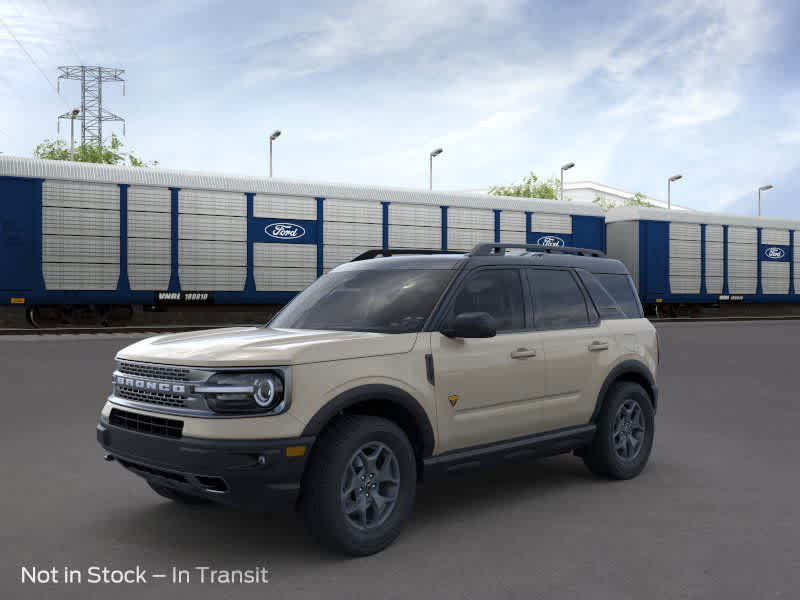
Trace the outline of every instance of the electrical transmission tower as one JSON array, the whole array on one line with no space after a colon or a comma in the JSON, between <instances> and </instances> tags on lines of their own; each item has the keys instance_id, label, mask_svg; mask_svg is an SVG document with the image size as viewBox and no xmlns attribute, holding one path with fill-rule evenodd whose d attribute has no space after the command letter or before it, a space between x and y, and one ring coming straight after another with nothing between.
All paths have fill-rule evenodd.
<instances>
[{"instance_id":1,"label":"electrical transmission tower","mask_svg":"<svg viewBox=\"0 0 800 600\"><path fill-rule=\"evenodd\" d=\"M59 66L61 73L58 78L58 90L60 94L60 80L76 80L81 82L81 101L80 112L77 117L70 113L61 114L58 119L78 119L82 121L81 136L81 143L99 146L103 145L103 122L123 122L123 135L125 131L125 119L103 108L103 82L123 82L123 96L125 92L124 70L120 69L97 66Z\"/></svg>"}]
</instances>

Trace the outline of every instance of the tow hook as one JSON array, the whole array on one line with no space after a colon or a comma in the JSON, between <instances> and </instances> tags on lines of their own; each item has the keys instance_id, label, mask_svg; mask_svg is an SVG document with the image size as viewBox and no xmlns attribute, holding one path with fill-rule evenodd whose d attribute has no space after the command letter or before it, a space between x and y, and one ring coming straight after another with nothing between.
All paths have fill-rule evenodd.
<instances>
[{"instance_id":1,"label":"tow hook","mask_svg":"<svg viewBox=\"0 0 800 600\"><path fill-rule=\"evenodd\" d=\"M104 454L103 459L104 457L104 460L109 462L114 461L114 456L110 454Z\"/></svg>"}]
</instances>

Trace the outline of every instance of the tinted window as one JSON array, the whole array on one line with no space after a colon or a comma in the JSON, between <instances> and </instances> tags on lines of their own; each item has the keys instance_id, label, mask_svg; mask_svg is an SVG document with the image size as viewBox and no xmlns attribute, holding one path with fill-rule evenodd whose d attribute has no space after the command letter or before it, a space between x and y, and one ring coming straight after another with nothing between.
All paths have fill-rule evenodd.
<instances>
[{"instance_id":1,"label":"tinted window","mask_svg":"<svg viewBox=\"0 0 800 600\"><path fill-rule=\"evenodd\" d=\"M528 269L528 276L532 292L535 323L538 329L563 329L589 326L589 322L586 304L583 293L574 277L569 271L541 269Z\"/></svg>"},{"instance_id":2,"label":"tinted window","mask_svg":"<svg viewBox=\"0 0 800 600\"><path fill-rule=\"evenodd\" d=\"M452 315L471 312L485 312L491 315L496 321L498 331L520 330L524 328L524 307L523 292L518 270L509 269L490 269L478 271L470 275L458 292L454 302Z\"/></svg>"},{"instance_id":3,"label":"tinted window","mask_svg":"<svg viewBox=\"0 0 800 600\"><path fill-rule=\"evenodd\" d=\"M593 274L603 286L611 295L628 318L643 318L642 308L634 287L629 275L625 274L597 274Z\"/></svg>"},{"instance_id":4,"label":"tinted window","mask_svg":"<svg viewBox=\"0 0 800 600\"><path fill-rule=\"evenodd\" d=\"M330 273L319 279L300 294L269 324L276 328L359 331L370 331L386 333L406 333L420 331L452 275L450 270L389 269L381 270L368 269Z\"/></svg>"},{"instance_id":5,"label":"tinted window","mask_svg":"<svg viewBox=\"0 0 800 600\"><path fill-rule=\"evenodd\" d=\"M586 287L598 311L600 318L605 319L621 319L626 318L626 315L618 305L616 301L596 278L594 275L586 271L579 269L577 273Z\"/></svg>"}]
</instances>

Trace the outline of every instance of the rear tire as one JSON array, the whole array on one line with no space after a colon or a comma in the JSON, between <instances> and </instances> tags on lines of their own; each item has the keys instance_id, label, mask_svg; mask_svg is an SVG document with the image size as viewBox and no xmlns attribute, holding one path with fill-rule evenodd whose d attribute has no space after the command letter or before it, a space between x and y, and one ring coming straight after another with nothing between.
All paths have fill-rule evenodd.
<instances>
[{"instance_id":1,"label":"rear tire","mask_svg":"<svg viewBox=\"0 0 800 600\"><path fill-rule=\"evenodd\" d=\"M309 531L321 544L334 551L354 556L367 556L383 550L397 538L413 507L417 479L415 453L405 433L393 422L375 416L345 415L332 423L322 434L315 447L302 485L301 508Z\"/></svg>"},{"instance_id":2,"label":"rear tire","mask_svg":"<svg viewBox=\"0 0 800 600\"><path fill-rule=\"evenodd\" d=\"M599 476L621 480L636 477L644 468L651 452L654 436L654 414L650 397L644 388L638 384L630 382L620 382L613 385L608 391L597 419L597 429L595 437L583 455L583 460L589 470Z\"/></svg>"},{"instance_id":3,"label":"rear tire","mask_svg":"<svg viewBox=\"0 0 800 600\"><path fill-rule=\"evenodd\" d=\"M148 481L148 485L159 495L163 497L178 503L190 505L199 505L209 503L210 501L202 497L184 493L175 489Z\"/></svg>"}]
</instances>

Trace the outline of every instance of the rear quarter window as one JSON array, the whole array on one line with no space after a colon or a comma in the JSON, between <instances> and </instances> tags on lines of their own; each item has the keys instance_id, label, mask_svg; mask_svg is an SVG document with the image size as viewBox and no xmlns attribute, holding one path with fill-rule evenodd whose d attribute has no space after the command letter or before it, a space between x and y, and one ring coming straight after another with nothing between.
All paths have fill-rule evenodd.
<instances>
[{"instance_id":1,"label":"rear quarter window","mask_svg":"<svg viewBox=\"0 0 800 600\"><path fill-rule=\"evenodd\" d=\"M644 316L641 304L632 281L628 274L611 274L595 273L594 276L616 302L618 306L624 313L627 318L641 318Z\"/></svg>"}]
</instances>

